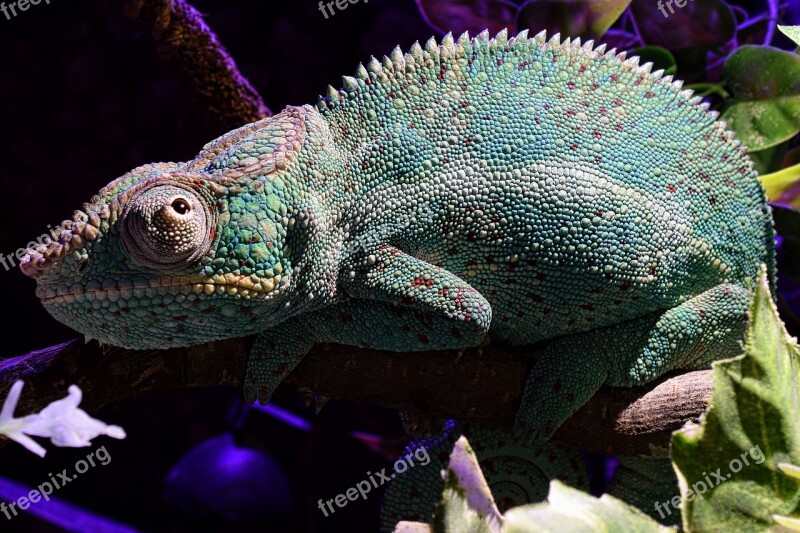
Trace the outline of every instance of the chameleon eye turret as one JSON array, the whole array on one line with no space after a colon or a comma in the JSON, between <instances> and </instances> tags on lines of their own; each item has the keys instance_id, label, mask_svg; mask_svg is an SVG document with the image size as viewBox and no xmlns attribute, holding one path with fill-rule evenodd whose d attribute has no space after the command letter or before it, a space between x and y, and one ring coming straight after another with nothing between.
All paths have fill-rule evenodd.
<instances>
[{"instance_id":1,"label":"chameleon eye turret","mask_svg":"<svg viewBox=\"0 0 800 533\"><path fill-rule=\"evenodd\" d=\"M129 198L120 220L120 228L123 245L134 261L141 266L155 270L165 270L186 268L208 251L211 220L209 210L201 199L190 190L172 185L162 185L146 189Z\"/></svg>"}]
</instances>

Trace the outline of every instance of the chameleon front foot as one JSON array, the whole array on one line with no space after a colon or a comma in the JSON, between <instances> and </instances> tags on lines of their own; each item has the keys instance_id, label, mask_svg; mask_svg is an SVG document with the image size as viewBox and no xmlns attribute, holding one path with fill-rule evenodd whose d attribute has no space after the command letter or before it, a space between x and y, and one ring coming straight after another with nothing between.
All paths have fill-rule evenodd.
<instances>
[{"instance_id":1,"label":"chameleon front foot","mask_svg":"<svg viewBox=\"0 0 800 533\"><path fill-rule=\"evenodd\" d=\"M269 402L273 394L281 382L293 371L304 355L310 351L313 346L315 337L312 330L302 321L295 319L291 319L279 325L280 334L276 331L268 331L259 335L256 339L252 348L248 359L243 388L244 397L247 402L253 404L256 400L263 405Z\"/></svg>"}]
</instances>

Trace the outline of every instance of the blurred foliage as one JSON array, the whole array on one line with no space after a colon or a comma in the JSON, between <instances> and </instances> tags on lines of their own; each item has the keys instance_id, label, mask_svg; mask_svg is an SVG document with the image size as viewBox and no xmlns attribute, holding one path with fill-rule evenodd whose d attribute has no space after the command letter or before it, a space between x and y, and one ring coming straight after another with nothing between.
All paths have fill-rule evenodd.
<instances>
[{"instance_id":1,"label":"blurred foliage","mask_svg":"<svg viewBox=\"0 0 800 533\"><path fill-rule=\"evenodd\" d=\"M700 425L692 424L673 434L672 458L681 486L680 507L684 531L800 531L800 360L800 348L784 329L770 294L765 273L763 269L749 311L750 321L743 355L713 364L714 384L709 410ZM547 501L513 508L500 517L479 465L463 436L455 445L445 477L445 490L432 518L432 524L400 523L394 533L430 532L445 533L468 531L487 533L528 533L572 531L626 531L652 533L676 530L659 524L638 509L607 495L596 498L555 481L551 483Z\"/></svg>"}]
</instances>

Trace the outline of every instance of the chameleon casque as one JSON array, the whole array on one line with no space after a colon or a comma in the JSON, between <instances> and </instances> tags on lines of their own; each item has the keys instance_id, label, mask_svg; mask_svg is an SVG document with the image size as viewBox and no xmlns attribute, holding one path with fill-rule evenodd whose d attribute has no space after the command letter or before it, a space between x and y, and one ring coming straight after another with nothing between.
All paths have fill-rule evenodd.
<instances>
[{"instance_id":1,"label":"chameleon casque","mask_svg":"<svg viewBox=\"0 0 800 533\"><path fill-rule=\"evenodd\" d=\"M745 150L708 107L670 77L590 42L521 34L509 39L505 31L490 39L487 33L413 45L406 55L397 48L381 62L373 58L313 106L287 107L280 114L239 128L207 144L192 162L142 165L112 182L64 224L57 240L30 248L20 267L37 281L37 294L54 318L103 343L139 349L168 348L257 333L245 379L245 396L265 402L315 342L327 342L400 351L451 349L479 345L489 335L493 343L524 346L552 339L530 374L515 427L535 440L545 440L603 384L634 387L672 370L707 367L713 359L738 354L753 284L763 263L774 286L775 270L772 217L762 188Z\"/></svg>"}]
</instances>

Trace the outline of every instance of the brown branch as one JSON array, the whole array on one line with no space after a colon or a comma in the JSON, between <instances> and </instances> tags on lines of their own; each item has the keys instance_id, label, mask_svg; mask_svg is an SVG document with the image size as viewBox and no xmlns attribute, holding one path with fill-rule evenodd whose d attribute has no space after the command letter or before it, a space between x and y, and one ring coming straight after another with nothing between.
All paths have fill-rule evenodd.
<instances>
[{"instance_id":1,"label":"brown branch","mask_svg":"<svg viewBox=\"0 0 800 533\"><path fill-rule=\"evenodd\" d=\"M227 130L270 116L270 111L257 92L238 69L234 61L212 30L205 24L200 13L183 0L125 0L125 14L154 39L158 47L159 56L168 61L179 71L185 82L197 91L210 114Z\"/></svg>"},{"instance_id":2,"label":"brown branch","mask_svg":"<svg viewBox=\"0 0 800 533\"><path fill-rule=\"evenodd\" d=\"M297 391L313 391L320 395L406 410L423 417L468 419L510 428L533 357L489 346L482 354L473 348L464 352L386 352L335 345L318 345L281 386ZM0 362L0 399L16 379L25 379L26 384L17 412L24 415L39 410L50 402L65 396L68 385L76 383L85 391L82 407L91 412L127 401L146 393L181 387L197 387L227 384L237 386L241 384L251 339L234 339L194 347L157 351L135 351L116 348L103 349L95 342L86 345L77 340ZM711 390L711 371L697 371L665 378L644 387L625 389L603 388L555 434L553 441L589 451L629 455L666 455L671 433L689 420L696 420L705 409Z\"/></svg>"}]
</instances>

